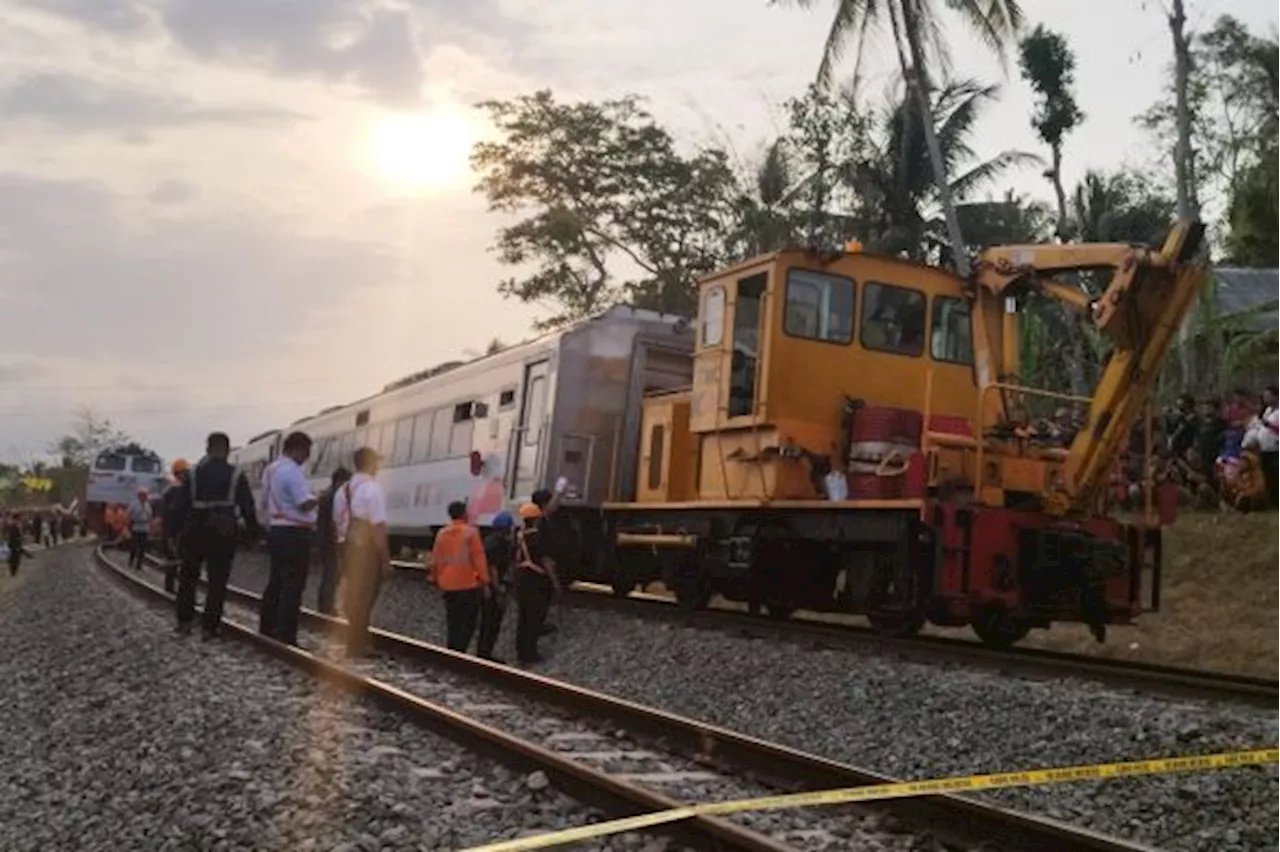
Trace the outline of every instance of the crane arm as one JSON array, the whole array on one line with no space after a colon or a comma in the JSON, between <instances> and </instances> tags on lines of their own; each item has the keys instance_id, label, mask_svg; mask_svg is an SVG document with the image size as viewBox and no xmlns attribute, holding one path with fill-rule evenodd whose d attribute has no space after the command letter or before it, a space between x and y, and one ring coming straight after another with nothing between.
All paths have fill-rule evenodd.
<instances>
[{"instance_id":1,"label":"crane arm","mask_svg":"<svg viewBox=\"0 0 1280 852\"><path fill-rule=\"evenodd\" d=\"M1206 265L1196 260L1205 227L1200 222L1179 221L1159 250L1123 244L1083 244L1008 246L992 248L980 254L972 275L979 294L1006 298L1031 289L1080 308L1086 307L1091 321L1113 344L1090 402L1087 422L1074 439L1065 464L1060 493L1050 495L1049 508L1065 513L1093 505L1134 422L1146 404L1164 358L1208 274ZM1112 275L1102 295L1092 302L1080 289L1052 280L1055 273L1108 268ZM1004 359L988 349L974 354L998 376L1012 372L1005 363L1012 348L1006 343ZM975 338L976 348L985 345L985 332Z\"/></svg>"}]
</instances>

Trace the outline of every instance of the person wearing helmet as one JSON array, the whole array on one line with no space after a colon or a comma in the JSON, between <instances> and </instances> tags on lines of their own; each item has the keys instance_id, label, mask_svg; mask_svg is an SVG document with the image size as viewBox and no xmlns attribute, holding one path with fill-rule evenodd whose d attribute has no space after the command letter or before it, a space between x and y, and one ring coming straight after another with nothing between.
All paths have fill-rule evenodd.
<instances>
[{"instance_id":1,"label":"person wearing helmet","mask_svg":"<svg viewBox=\"0 0 1280 852\"><path fill-rule=\"evenodd\" d=\"M490 594L481 601L479 633L477 644L477 655L485 659L498 662L493 653L501 627L508 597L512 558L515 545L514 535L515 519L509 511L501 510L492 518L490 532L484 537L483 546L489 568Z\"/></svg>"},{"instance_id":2,"label":"person wearing helmet","mask_svg":"<svg viewBox=\"0 0 1280 852\"><path fill-rule=\"evenodd\" d=\"M530 665L543 661L537 647L552 598L559 588L553 560L547 555L541 533L543 513L539 506L531 502L521 505L518 512L522 523L515 536L515 585L518 608L516 647L518 661L522 664Z\"/></svg>"},{"instance_id":3,"label":"person wearing helmet","mask_svg":"<svg viewBox=\"0 0 1280 852\"><path fill-rule=\"evenodd\" d=\"M165 575L164 586L166 591L176 594L180 562L179 521L177 513L181 496L188 486L190 466L186 459L178 458L172 463L171 470L173 481L162 494L162 547L165 559Z\"/></svg>"},{"instance_id":4,"label":"person wearing helmet","mask_svg":"<svg viewBox=\"0 0 1280 852\"><path fill-rule=\"evenodd\" d=\"M136 499L128 506L128 519L131 533L129 565L141 571L147 547L149 530L154 513L150 502L148 489L144 487L138 487Z\"/></svg>"}]
</instances>

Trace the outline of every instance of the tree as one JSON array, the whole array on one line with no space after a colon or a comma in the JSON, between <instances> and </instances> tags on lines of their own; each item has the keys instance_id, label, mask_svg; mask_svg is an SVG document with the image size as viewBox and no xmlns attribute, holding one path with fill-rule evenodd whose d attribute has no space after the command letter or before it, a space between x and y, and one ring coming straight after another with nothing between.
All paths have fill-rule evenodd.
<instances>
[{"instance_id":1,"label":"tree","mask_svg":"<svg viewBox=\"0 0 1280 852\"><path fill-rule=\"evenodd\" d=\"M1071 214L1078 226L1079 238L1085 242L1125 242L1160 244L1164 239L1175 211L1175 201L1156 189L1155 181L1131 171L1120 171L1109 174L1092 170L1087 172L1074 190Z\"/></svg>"},{"instance_id":2,"label":"tree","mask_svg":"<svg viewBox=\"0 0 1280 852\"><path fill-rule=\"evenodd\" d=\"M1063 36L1039 25L1019 44L1021 72L1037 95L1036 111L1031 120L1032 126L1051 151L1051 165L1045 174L1053 186L1058 210L1058 234L1064 238L1071 233L1067 210L1067 200L1061 177L1062 149L1064 137L1083 121L1084 115L1077 106L1073 92L1075 58Z\"/></svg>"},{"instance_id":3,"label":"tree","mask_svg":"<svg viewBox=\"0 0 1280 852\"><path fill-rule=\"evenodd\" d=\"M949 51L935 7L924 0L836 0L836 11L828 36L819 68L819 82L828 83L835 65L842 56L849 38L856 34L859 49L870 30L887 19L903 76L907 83L908 98L915 103L922 121L923 134L944 219L949 246L958 272L967 278L969 266L943 153L934 122L931 99L930 65L945 64ZM948 7L952 10L1004 59L1005 46L1021 27L1022 15L1018 0L949 0ZM811 8L817 0L770 0L771 3L793 2L804 8Z\"/></svg>"},{"instance_id":4,"label":"tree","mask_svg":"<svg viewBox=\"0 0 1280 852\"><path fill-rule=\"evenodd\" d=\"M471 159L481 177L477 190L485 195L491 210L525 217L498 232L496 248L500 262L512 266L538 265L527 277L506 279L499 291L527 302L550 302L557 312L538 326L551 328L595 313L624 298L653 310L689 314L693 307L693 282L723 262L725 235L732 231L738 188L724 151L708 148L681 156L670 134L656 124L633 96L600 103L560 103L546 90L501 102L480 103L502 135L501 141L479 143Z\"/></svg>"},{"instance_id":5,"label":"tree","mask_svg":"<svg viewBox=\"0 0 1280 852\"><path fill-rule=\"evenodd\" d=\"M856 202L858 233L870 249L922 259L950 249L945 217L939 215L944 202L934 177L923 120L908 100L905 80L868 128L868 142L847 178ZM967 79L946 82L934 93L930 113L937 118L936 138L946 173L958 174L946 184L952 198L967 199L1012 168L1043 161L1028 152L1007 150L979 163L971 142L980 112L998 97L999 87Z\"/></svg>"},{"instance_id":6,"label":"tree","mask_svg":"<svg viewBox=\"0 0 1280 852\"><path fill-rule=\"evenodd\" d=\"M75 468L88 469L99 452L105 449L133 444L132 439L124 432L116 428L109 418L99 418L87 407L77 415L69 432L58 439L50 445L48 452L61 460L61 467L65 469Z\"/></svg>"},{"instance_id":7,"label":"tree","mask_svg":"<svg viewBox=\"0 0 1280 852\"><path fill-rule=\"evenodd\" d=\"M1192 113L1189 98L1190 77L1192 64L1189 44L1185 29L1186 20L1183 0L1172 0L1167 17L1174 45L1174 94L1175 100L1174 119L1176 131L1174 152L1175 182L1178 216L1191 221L1199 218L1199 206L1195 173L1195 153L1192 143Z\"/></svg>"}]
</instances>

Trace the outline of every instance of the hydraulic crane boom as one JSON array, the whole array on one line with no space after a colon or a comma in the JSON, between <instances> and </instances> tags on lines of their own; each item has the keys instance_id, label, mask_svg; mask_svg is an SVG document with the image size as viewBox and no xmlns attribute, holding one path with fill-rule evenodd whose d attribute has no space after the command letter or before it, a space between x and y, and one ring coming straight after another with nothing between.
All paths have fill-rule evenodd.
<instances>
[{"instance_id":1,"label":"hydraulic crane boom","mask_svg":"<svg viewBox=\"0 0 1280 852\"><path fill-rule=\"evenodd\" d=\"M1087 312L1091 321L1112 345L1090 403L1087 421L1071 443L1062 478L1046 498L1046 509L1061 514L1081 511L1094 505L1136 418L1141 414L1171 343L1209 272L1205 263L1196 259L1204 231L1203 223L1180 221L1174 226L1160 250L1125 244L1082 244L1001 246L983 251L972 272L977 309L973 313L975 361L980 389L996 381L1016 380L1018 370L1016 318L1009 299L1030 291L1039 292ZM1093 301L1079 288L1053 279L1058 273L1106 269L1112 274L1103 294ZM992 346L987 319L999 312L1003 330L999 352Z\"/></svg>"}]
</instances>

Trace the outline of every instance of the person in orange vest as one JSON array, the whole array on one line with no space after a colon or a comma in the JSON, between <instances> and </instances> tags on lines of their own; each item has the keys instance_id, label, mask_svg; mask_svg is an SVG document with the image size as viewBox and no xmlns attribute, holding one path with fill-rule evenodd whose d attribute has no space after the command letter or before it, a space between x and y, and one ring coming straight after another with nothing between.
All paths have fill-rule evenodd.
<instances>
[{"instance_id":1,"label":"person in orange vest","mask_svg":"<svg viewBox=\"0 0 1280 852\"><path fill-rule=\"evenodd\" d=\"M461 501L453 501L447 508L451 523L437 533L427 571L443 594L446 612L446 645L452 650L465 653L476 630L482 599L491 594L489 571L479 531L467 522L467 505Z\"/></svg>"}]
</instances>

